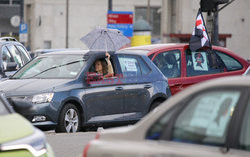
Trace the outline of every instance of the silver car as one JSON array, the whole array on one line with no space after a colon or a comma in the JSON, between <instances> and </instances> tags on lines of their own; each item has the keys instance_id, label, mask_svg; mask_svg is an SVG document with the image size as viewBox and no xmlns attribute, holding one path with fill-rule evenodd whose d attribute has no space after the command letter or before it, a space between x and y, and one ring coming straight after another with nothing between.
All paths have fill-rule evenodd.
<instances>
[{"instance_id":1,"label":"silver car","mask_svg":"<svg viewBox=\"0 0 250 157\"><path fill-rule=\"evenodd\" d=\"M109 129L97 133L96 138L86 145L83 154L84 157L99 157L103 156L118 157L161 157L165 156L170 157L223 157L227 156L234 157L250 157L250 77L236 77L222 78L193 86L177 94L163 103L143 119L133 126Z\"/></svg>"}]
</instances>

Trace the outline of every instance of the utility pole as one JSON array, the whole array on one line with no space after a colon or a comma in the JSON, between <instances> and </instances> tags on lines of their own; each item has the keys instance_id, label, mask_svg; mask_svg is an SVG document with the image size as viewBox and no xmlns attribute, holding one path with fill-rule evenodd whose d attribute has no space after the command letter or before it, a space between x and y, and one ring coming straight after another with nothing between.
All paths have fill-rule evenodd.
<instances>
[{"instance_id":1,"label":"utility pole","mask_svg":"<svg viewBox=\"0 0 250 157\"><path fill-rule=\"evenodd\" d=\"M147 5L147 21L149 24L150 26L151 24L150 20L151 16L150 3L150 0L148 0Z\"/></svg>"},{"instance_id":2,"label":"utility pole","mask_svg":"<svg viewBox=\"0 0 250 157\"><path fill-rule=\"evenodd\" d=\"M24 21L24 16L23 18L24 14L24 0L20 0L20 22L23 23ZM12 2L11 1L11 3L12 3Z\"/></svg>"},{"instance_id":3,"label":"utility pole","mask_svg":"<svg viewBox=\"0 0 250 157\"><path fill-rule=\"evenodd\" d=\"M69 34L68 36L69 28L68 30L69 24L69 0L66 0L66 40L65 47L68 48L68 39L69 37L68 38Z\"/></svg>"},{"instance_id":4,"label":"utility pole","mask_svg":"<svg viewBox=\"0 0 250 157\"><path fill-rule=\"evenodd\" d=\"M215 10L214 15L213 28L213 32L211 38L212 38L211 41L213 45L220 46L219 39L219 31L218 16L218 6L217 4L215 8L216 12Z\"/></svg>"},{"instance_id":5,"label":"utility pole","mask_svg":"<svg viewBox=\"0 0 250 157\"><path fill-rule=\"evenodd\" d=\"M200 0L200 5L202 13L203 12L207 12L207 27L209 35L210 37L211 35L211 41L212 45L220 45L219 40L219 26L218 17L219 11L220 11L226 7L234 1L235 0ZM219 9L219 5L220 5L223 4L225 5L223 6ZM213 13L213 17L212 15Z\"/></svg>"},{"instance_id":6,"label":"utility pole","mask_svg":"<svg viewBox=\"0 0 250 157\"><path fill-rule=\"evenodd\" d=\"M112 0L108 0L108 11L112 11Z\"/></svg>"}]
</instances>

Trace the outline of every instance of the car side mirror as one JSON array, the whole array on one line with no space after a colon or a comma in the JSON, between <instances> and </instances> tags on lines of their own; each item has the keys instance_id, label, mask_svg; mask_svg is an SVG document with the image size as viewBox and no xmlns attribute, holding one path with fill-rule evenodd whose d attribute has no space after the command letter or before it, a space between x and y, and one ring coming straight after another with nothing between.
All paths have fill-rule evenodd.
<instances>
[{"instance_id":1,"label":"car side mirror","mask_svg":"<svg viewBox=\"0 0 250 157\"><path fill-rule=\"evenodd\" d=\"M103 75L102 74L94 73L87 73L86 78L85 80L87 84L91 84L91 82L95 82L98 81L103 80Z\"/></svg>"},{"instance_id":2,"label":"car side mirror","mask_svg":"<svg viewBox=\"0 0 250 157\"><path fill-rule=\"evenodd\" d=\"M10 62L6 64L8 65L7 66L5 70L4 69L5 72L8 71L6 72L15 71L17 70L17 64L14 62Z\"/></svg>"},{"instance_id":3,"label":"car side mirror","mask_svg":"<svg viewBox=\"0 0 250 157\"><path fill-rule=\"evenodd\" d=\"M33 106L31 102L24 100L20 98L13 98L10 100L12 105L13 104L14 104L13 107L14 110L18 113L22 115L24 115L28 112L33 110Z\"/></svg>"}]
</instances>

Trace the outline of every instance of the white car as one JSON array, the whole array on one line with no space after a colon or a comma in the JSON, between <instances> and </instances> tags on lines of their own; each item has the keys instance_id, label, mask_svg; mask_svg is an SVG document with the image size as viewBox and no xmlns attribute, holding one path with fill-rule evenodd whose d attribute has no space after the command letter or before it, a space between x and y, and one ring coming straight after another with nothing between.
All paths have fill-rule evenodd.
<instances>
[{"instance_id":1,"label":"white car","mask_svg":"<svg viewBox=\"0 0 250 157\"><path fill-rule=\"evenodd\" d=\"M83 157L172 157L223 157L227 156L234 157L250 157L250 151L250 77L225 77L216 80L212 80L205 83L199 84L189 88L177 94L163 103L140 121L133 126L110 129L105 130L97 133L96 138L87 144L83 152Z\"/></svg>"}]
</instances>

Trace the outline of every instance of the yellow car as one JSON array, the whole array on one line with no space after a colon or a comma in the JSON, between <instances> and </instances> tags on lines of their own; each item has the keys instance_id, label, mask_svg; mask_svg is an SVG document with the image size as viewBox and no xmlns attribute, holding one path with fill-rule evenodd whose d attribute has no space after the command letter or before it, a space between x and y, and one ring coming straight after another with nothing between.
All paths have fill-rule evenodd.
<instances>
[{"instance_id":1,"label":"yellow car","mask_svg":"<svg viewBox=\"0 0 250 157\"><path fill-rule=\"evenodd\" d=\"M10 105L9 104L3 93L0 93L0 157L54 157L54 154L49 144L47 142L46 144L45 135L40 130L32 126L33 125L20 115L14 112Z\"/></svg>"}]
</instances>

